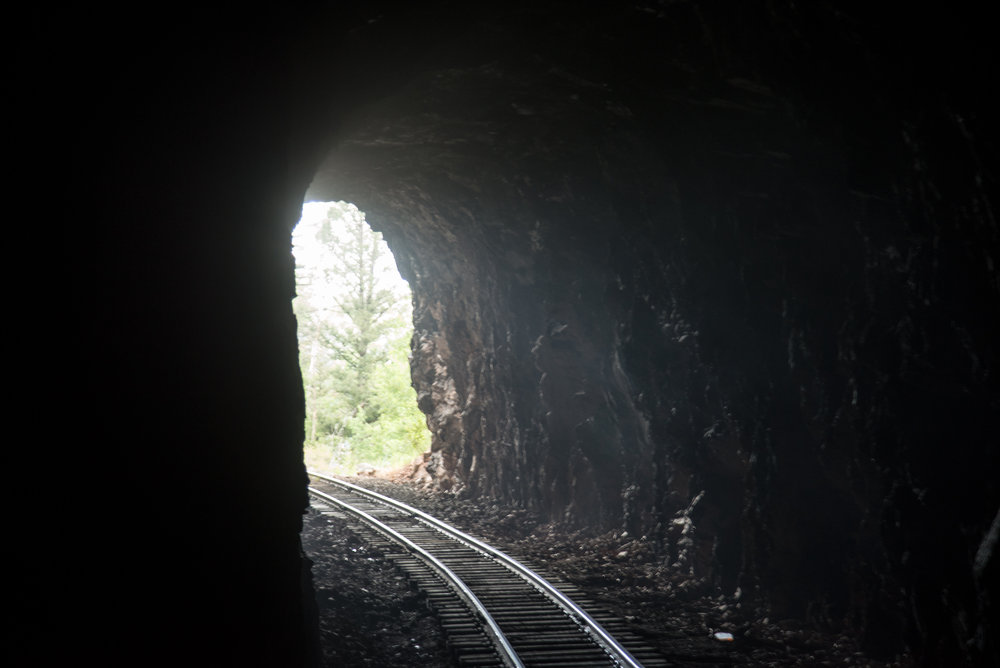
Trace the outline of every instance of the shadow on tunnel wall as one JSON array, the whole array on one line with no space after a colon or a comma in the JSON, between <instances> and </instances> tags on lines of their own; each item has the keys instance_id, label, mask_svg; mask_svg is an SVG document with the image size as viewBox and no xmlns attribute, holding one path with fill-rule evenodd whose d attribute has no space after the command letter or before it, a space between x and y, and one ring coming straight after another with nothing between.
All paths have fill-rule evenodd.
<instances>
[{"instance_id":1,"label":"shadow on tunnel wall","mask_svg":"<svg viewBox=\"0 0 1000 668\"><path fill-rule=\"evenodd\" d=\"M354 201L387 239L414 294L413 380L435 439L428 467L441 488L521 504L576 525L625 528L656 542L662 556L773 614L862 634L872 656L889 657L908 648L926 665L987 665L995 659L997 470L998 227L992 209L996 191L995 62L983 17L958 7L893 12L841 3L649 2L580 7L571 3L351 3L330 9L304 3L263 15L217 10L174 14L123 32L112 14L27 12L15 66L20 197L46 203L18 245L63 260L57 271L41 270L12 313L42 313L18 319L16 351L41 351L18 399L44 447L27 448L20 470L43 471L67 491L55 497L15 485L18 572L24 574L22 646L37 657L104 656L110 666L145 656L149 665L308 665L311 651L296 534L303 506L302 401L290 300L294 288L288 236L303 196ZM67 629L68 600L87 600L95 607ZM679 536L676 520L690 520L694 532ZM114 643L99 629L118 628Z\"/></svg>"}]
</instances>

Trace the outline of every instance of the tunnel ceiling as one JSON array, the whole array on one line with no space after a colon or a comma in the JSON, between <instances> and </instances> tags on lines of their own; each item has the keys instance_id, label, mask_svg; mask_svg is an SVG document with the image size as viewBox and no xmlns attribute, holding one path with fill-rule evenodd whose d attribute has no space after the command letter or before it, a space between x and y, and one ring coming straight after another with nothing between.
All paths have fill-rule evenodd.
<instances>
[{"instance_id":1,"label":"tunnel ceiling","mask_svg":"<svg viewBox=\"0 0 1000 668\"><path fill-rule=\"evenodd\" d=\"M872 635L868 646L891 653L922 621L891 622L899 605L936 606L913 592L905 604L893 588L974 550L996 510L995 452L941 459L940 448L957 440L975 452L997 407L994 336L998 317L995 222L990 216L982 163L973 157L990 135L976 89L989 66L972 45L954 52L925 48L920 33L934 16L845 15L824 4L814 7L634 2L583 14L561 5L466 14L402 41L385 16L354 37L376 52L388 40L405 61L357 63L356 82L370 74L381 86L360 85L358 105L340 113L329 151L306 197L355 201L385 235L414 293L413 380L434 438L427 469L441 488L511 500L581 524L624 528L658 541L668 558L731 591L739 587L783 615L853 621ZM977 500L950 498L945 489L961 479ZM958 531L946 518L961 515L970 523ZM967 567L965 591L976 590Z\"/></svg>"}]
</instances>

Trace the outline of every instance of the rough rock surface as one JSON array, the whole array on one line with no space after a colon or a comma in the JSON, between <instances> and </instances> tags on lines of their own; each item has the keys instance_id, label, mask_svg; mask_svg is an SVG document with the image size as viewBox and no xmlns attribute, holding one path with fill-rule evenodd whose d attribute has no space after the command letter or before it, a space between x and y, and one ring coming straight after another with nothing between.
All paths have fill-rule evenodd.
<instances>
[{"instance_id":1,"label":"rough rock surface","mask_svg":"<svg viewBox=\"0 0 1000 668\"><path fill-rule=\"evenodd\" d=\"M446 32L342 127L310 190L310 197L351 199L384 232L414 293L413 378L435 439L425 467L438 486L469 498L485 495L584 525L648 535L700 576L784 617L851 629L876 656L922 647L928 662L970 662L992 653L988 587L972 566L1000 502L992 418L999 408L996 352L1000 320L993 128L977 90L996 73L961 16L941 31L963 30L964 44L930 53L887 12L844 12L832 4L742 3L739 12L715 3L622 3L592 15L558 3L467 17L460 30ZM919 33L941 17L911 12L904 18ZM372 40L392 27L389 17L369 28Z\"/></svg>"}]
</instances>

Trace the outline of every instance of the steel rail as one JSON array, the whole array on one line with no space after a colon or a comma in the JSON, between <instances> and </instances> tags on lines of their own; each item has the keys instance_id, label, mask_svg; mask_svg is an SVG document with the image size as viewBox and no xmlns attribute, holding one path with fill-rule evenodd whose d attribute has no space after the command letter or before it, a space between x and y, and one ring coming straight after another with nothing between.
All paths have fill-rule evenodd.
<instances>
[{"instance_id":1,"label":"steel rail","mask_svg":"<svg viewBox=\"0 0 1000 668\"><path fill-rule=\"evenodd\" d=\"M494 619L482 603L461 578L453 572L450 568L424 549L373 516L317 489L309 487L309 492L322 500L356 516L375 530L419 557L441 576L454 589L456 593L475 613L487 629L487 634L496 647L501 661L509 668L526 668Z\"/></svg>"},{"instance_id":2,"label":"steel rail","mask_svg":"<svg viewBox=\"0 0 1000 668\"><path fill-rule=\"evenodd\" d=\"M378 500L395 508L409 514L440 531L488 555L529 581L560 607L618 664L630 668L643 668L641 664L609 633L585 611L568 597L531 569L512 557L498 550L418 509L386 496L351 483L309 471L309 475Z\"/></svg>"}]
</instances>

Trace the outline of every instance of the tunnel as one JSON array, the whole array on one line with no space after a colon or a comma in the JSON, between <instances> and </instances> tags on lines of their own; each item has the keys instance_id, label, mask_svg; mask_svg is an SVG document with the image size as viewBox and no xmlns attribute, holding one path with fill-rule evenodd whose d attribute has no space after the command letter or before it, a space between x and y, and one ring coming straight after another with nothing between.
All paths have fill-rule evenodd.
<instances>
[{"instance_id":1,"label":"tunnel","mask_svg":"<svg viewBox=\"0 0 1000 668\"><path fill-rule=\"evenodd\" d=\"M617 527L653 540L663 555L774 616L849 632L877 659L909 652L917 665L995 665L1000 491L996 428L1000 310L995 49L985 11L959 5L902 6L839 2L647 0L587 4L556 2L285 3L279 8L170 9L146 18L102 9L29 8L19 13L12 81L16 113L10 125L16 201L34 206L13 228L9 310L16 418L27 427L8 448L15 653L43 666L90 656L104 665L315 666L317 657L308 569L297 540L306 498L302 450L304 409L291 302L295 288L289 237L303 201L350 200L385 237L413 294L412 382L433 440L422 467L436 488L462 499L489 497L573 526ZM682 543L678 518L694 526Z\"/></svg>"}]
</instances>

